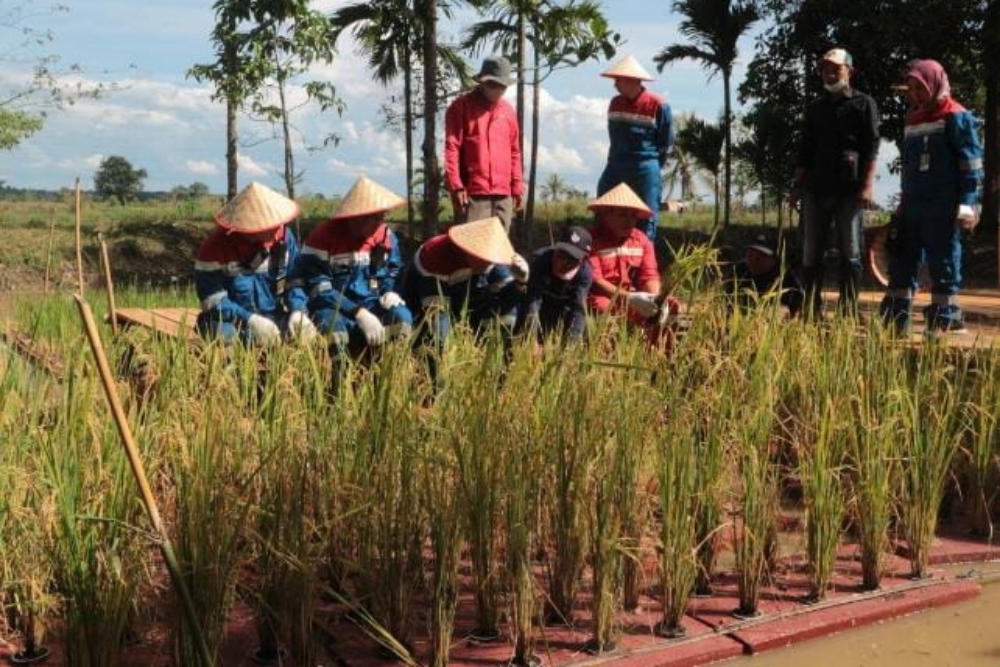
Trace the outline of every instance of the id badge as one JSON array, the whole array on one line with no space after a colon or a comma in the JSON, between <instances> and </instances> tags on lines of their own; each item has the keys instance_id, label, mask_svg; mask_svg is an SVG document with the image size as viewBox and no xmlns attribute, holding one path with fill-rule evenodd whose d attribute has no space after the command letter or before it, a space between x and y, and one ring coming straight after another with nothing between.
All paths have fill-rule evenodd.
<instances>
[{"instance_id":1,"label":"id badge","mask_svg":"<svg viewBox=\"0 0 1000 667\"><path fill-rule=\"evenodd\" d=\"M369 289L374 292L377 292L378 288L378 279L374 278L370 278L368 282Z\"/></svg>"},{"instance_id":2,"label":"id badge","mask_svg":"<svg viewBox=\"0 0 1000 667\"><path fill-rule=\"evenodd\" d=\"M920 153L919 164L919 171L924 172L929 171L930 167L930 154L926 152Z\"/></svg>"}]
</instances>

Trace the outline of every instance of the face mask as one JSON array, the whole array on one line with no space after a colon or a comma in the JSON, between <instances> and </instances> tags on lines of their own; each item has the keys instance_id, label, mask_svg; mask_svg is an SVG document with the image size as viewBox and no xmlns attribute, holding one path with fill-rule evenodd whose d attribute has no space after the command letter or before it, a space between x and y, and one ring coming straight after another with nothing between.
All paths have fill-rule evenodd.
<instances>
[{"instance_id":1,"label":"face mask","mask_svg":"<svg viewBox=\"0 0 1000 667\"><path fill-rule=\"evenodd\" d=\"M834 94L841 92L846 89L848 83L846 79L840 79L835 82L828 84L824 84L824 87L827 92Z\"/></svg>"},{"instance_id":2,"label":"face mask","mask_svg":"<svg viewBox=\"0 0 1000 667\"><path fill-rule=\"evenodd\" d=\"M561 280L568 281L572 280L576 276L580 269L580 265L578 264L572 268L563 272L558 272L554 268L552 272L555 277Z\"/></svg>"}]
</instances>

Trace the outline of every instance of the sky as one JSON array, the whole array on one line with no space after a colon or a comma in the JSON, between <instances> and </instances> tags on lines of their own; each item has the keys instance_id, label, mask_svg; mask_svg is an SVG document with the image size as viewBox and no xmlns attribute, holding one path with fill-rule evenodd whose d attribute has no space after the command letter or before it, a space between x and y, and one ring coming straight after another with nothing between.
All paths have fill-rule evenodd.
<instances>
[{"instance_id":1,"label":"sky","mask_svg":"<svg viewBox=\"0 0 1000 667\"><path fill-rule=\"evenodd\" d=\"M17 34L0 26L0 95L0 101L26 77L33 57L58 54L60 67L79 66L87 83L114 84L117 90L49 114L43 129L14 149L0 153L0 181L12 188L71 189L78 177L84 189L93 188L93 177L102 159L117 154L147 172L145 190L156 191L202 182L219 195L226 191L224 103L212 100L213 88L185 76L190 66L212 62L214 55L210 36L214 19L211 0L61 0L67 11L48 14L49 0L30 0L34 13L30 25L52 31L52 42L33 49L15 49ZM611 61L595 61L553 73L542 87L538 166L539 184L555 173L569 185L593 195L607 152L606 108L614 92L612 81L599 74L625 54L633 55L655 78L647 87L668 99L675 115L692 114L715 122L721 114L723 94L720 76L712 77L695 62L682 60L658 72L652 58L669 44L686 42L676 29L680 18L670 12L670 3L645 0L604 0L601 7L612 29L626 42ZM296 194L342 195L363 174L401 194L405 193L405 153L402 133L385 127L380 108L401 93L401 83L384 86L374 80L351 39L341 39L334 63L313 69L311 78L331 81L345 105L342 115L305 108L295 112L292 121L314 144L331 132L341 137L338 145L309 151L304 140L297 138L296 169L305 173ZM238 123L240 135L240 188L253 180L284 190L282 141L270 125L241 117ZM455 42L475 18L466 14L440 26L444 39ZM751 37L743 39L733 77L735 89L753 55ZM325 13L358 0L316 0L313 7ZM0 0L0 19L6 10L21 0ZM875 189L887 196L885 173ZM475 70L486 52L469 58ZM443 127L439 124L439 144L443 144ZM515 87L506 93L513 104Z\"/></svg>"}]
</instances>

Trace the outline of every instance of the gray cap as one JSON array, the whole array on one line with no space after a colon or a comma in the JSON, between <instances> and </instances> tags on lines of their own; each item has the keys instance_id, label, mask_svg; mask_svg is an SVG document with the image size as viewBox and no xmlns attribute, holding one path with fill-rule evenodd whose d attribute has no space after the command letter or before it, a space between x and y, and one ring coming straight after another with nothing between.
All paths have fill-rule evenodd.
<instances>
[{"instance_id":1,"label":"gray cap","mask_svg":"<svg viewBox=\"0 0 1000 667\"><path fill-rule=\"evenodd\" d=\"M505 86L509 86L513 81L511 74L511 64L508 59L502 56L493 56L485 58L478 74L473 79L480 83L487 81L493 81Z\"/></svg>"}]
</instances>

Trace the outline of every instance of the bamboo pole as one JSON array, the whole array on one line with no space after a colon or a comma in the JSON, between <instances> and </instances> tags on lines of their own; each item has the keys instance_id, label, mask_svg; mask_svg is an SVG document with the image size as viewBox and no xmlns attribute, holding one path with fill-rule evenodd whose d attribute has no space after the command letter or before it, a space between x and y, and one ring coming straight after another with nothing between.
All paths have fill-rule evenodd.
<instances>
[{"instance_id":1,"label":"bamboo pole","mask_svg":"<svg viewBox=\"0 0 1000 667\"><path fill-rule=\"evenodd\" d=\"M108 303L110 324L113 335L117 337L119 331L116 308L114 288L109 258L106 241L103 233L99 233L98 235Z\"/></svg>"},{"instance_id":2,"label":"bamboo pole","mask_svg":"<svg viewBox=\"0 0 1000 667\"><path fill-rule=\"evenodd\" d=\"M185 584L165 526L161 517L126 417L109 364L101 343L99 333L90 308L83 296L78 293L75 297L98 369L108 402L117 426L134 476L138 485L147 514L158 537L158 544L179 598L188 628L197 642L199 655L202 662L201 667L214 667L214 661L201 630L190 594Z\"/></svg>"},{"instance_id":3,"label":"bamboo pole","mask_svg":"<svg viewBox=\"0 0 1000 667\"><path fill-rule=\"evenodd\" d=\"M75 236L76 256L78 280L78 292L81 297L84 295L84 282L82 252L81 217L81 197L80 180L77 176L75 184Z\"/></svg>"},{"instance_id":4,"label":"bamboo pole","mask_svg":"<svg viewBox=\"0 0 1000 667\"><path fill-rule=\"evenodd\" d=\"M56 214L55 207L51 209L50 219L49 232L46 256L45 270L43 288L43 295L49 295L50 276L54 238Z\"/></svg>"}]
</instances>

